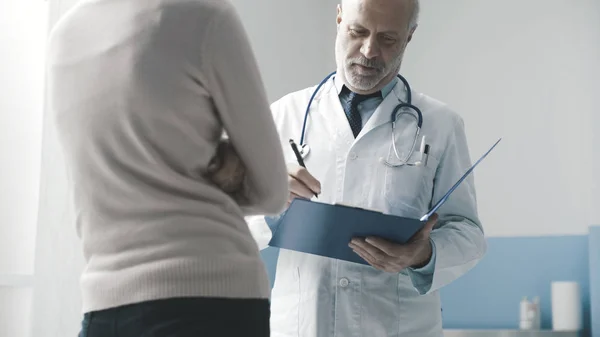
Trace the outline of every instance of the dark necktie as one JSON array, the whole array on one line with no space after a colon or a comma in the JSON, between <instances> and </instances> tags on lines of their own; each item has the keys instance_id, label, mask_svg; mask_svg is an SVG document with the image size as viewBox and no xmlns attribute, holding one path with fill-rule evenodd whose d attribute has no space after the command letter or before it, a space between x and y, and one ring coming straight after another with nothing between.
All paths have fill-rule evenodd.
<instances>
[{"instance_id":1,"label":"dark necktie","mask_svg":"<svg viewBox=\"0 0 600 337\"><path fill-rule=\"evenodd\" d=\"M360 132L362 128L362 119L360 114L358 110L358 105L367 99L375 97L381 97L381 93L377 92L367 95L363 95L352 92L344 85L343 92L348 93L348 99L344 102L343 107L345 112L355 139Z\"/></svg>"}]
</instances>

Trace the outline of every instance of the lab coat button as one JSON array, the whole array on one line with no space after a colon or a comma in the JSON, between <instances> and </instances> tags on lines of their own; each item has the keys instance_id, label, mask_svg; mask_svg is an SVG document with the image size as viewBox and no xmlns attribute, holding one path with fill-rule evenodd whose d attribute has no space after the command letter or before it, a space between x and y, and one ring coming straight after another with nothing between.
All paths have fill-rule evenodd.
<instances>
[{"instance_id":1,"label":"lab coat button","mask_svg":"<svg viewBox=\"0 0 600 337\"><path fill-rule=\"evenodd\" d=\"M353 152L351 152L349 156L351 160L352 159L353 160L357 158L357 154Z\"/></svg>"},{"instance_id":2,"label":"lab coat button","mask_svg":"<svg viewBox=\"0 0 600 337\"><path fill-rule=\"evenodd\" d=\"M349 283L349 280L346 278L342 278L341 280L340 278L339 285L342 287L347 287Z\"/></svg>"}]
</instances>

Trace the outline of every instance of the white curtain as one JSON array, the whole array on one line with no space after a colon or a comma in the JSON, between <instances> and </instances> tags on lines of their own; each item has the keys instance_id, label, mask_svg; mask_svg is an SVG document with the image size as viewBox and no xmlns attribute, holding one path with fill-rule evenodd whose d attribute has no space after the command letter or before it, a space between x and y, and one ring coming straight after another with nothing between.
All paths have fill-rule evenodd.
<instances>
[{"instance_id":1,"label":"white curtain","mask_svg":"<svg viewBox=\"0 0 600 337\"><path fill-rule=\"evenodd\" d=\"M42 159L40 187L40 200L38 218L32 324L32 336L64 337L69 336L77 336L81 317L80 306L80 297L78 278L83 266L83 261L79 241L75 233L74 214L68 189L66 172L61 151L57 139L51 116L45 113L43 128ZM50 0L49 17L49 30L60 17L79 0Z\"/></svg>"},{"instance_id":2,"label":"white curtain","mask_svg":"<svg viewBox=\"0 0 600 337\"><path fill-rule=\"evenodd\" d=\"M30 333L30 326L32 298L32 287L39 192L42 134L44 45L48 12L48 5L45 1L33 0L0 0L0 104L0 336L27 337Z\"/></svg>"}]
</instances>

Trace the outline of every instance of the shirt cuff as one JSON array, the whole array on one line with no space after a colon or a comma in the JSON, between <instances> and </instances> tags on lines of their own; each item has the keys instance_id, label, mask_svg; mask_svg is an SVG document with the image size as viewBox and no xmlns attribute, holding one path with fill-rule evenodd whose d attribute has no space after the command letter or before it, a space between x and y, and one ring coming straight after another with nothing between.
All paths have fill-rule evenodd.
<instances>
[{"instance_id":1,"label":"shirt cuff","mask_svg":"<svg viewBox=\"0 0 600 337\"><path fill-rule=\"evenodd\" d=\"M421 268L407 268L409 276L413 285L419 294L423 295L427 293L431 288L433 281L435 268L436 254L436 247L433 240L431 238L430 240L432 248L432 254L430 260L428 264Z\"/></svg>"}]
</instances>

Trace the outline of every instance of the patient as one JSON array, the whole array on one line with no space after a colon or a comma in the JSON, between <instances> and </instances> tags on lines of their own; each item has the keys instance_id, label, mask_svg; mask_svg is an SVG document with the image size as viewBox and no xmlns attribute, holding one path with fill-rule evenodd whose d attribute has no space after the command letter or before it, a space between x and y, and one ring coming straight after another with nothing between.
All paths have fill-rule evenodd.
<instances>
[{"instance_id":1,"label":"patient","mask_svg":"<svg viewBox=\"0 0 600 337\"><path fill-rule=\"evenodd\" d=\"M53 28L48 45L48 91L49 103L72 182L78 233L81 238L86 265L81 277L83 321L80 337L199 336L269 337L269 308L270 282L256 244L243 217L254 214L278 214L285 206L288 194L287 173L278 136L255 59L243 27L233 7L225 0L180 0L158 1L87 0L80 2ZM65 230L71 230L71 224L65 224Z\"/></svg>"}]
</instances>

